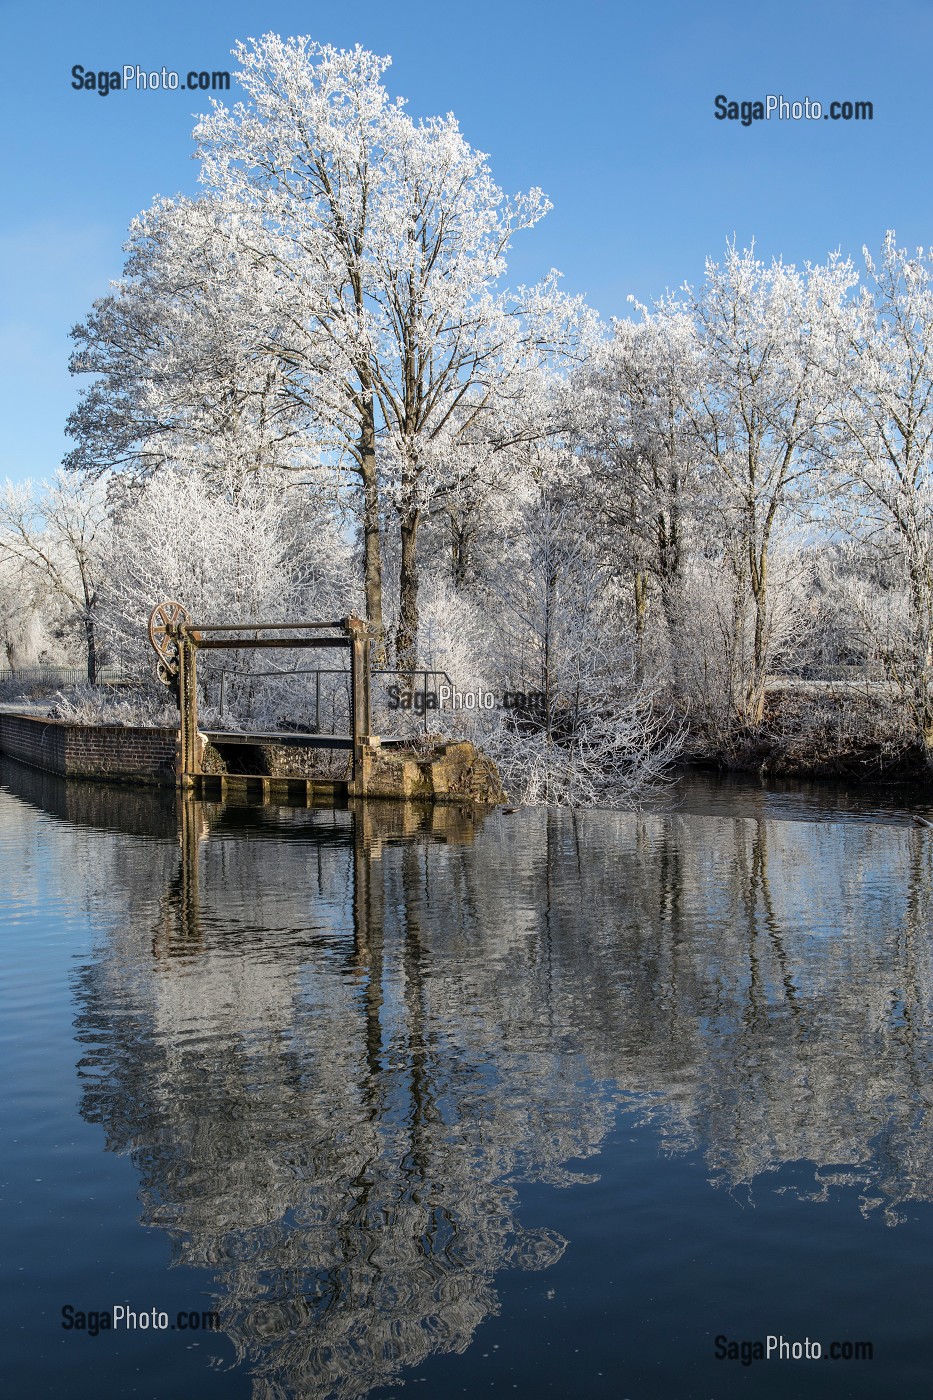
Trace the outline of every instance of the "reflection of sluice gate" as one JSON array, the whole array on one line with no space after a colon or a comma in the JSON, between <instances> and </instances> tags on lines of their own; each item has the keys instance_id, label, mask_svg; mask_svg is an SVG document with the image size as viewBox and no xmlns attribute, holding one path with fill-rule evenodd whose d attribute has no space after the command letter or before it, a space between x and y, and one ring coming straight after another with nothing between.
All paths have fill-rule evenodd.
<instances>
[{"instance_id":1,"label":"reflection of sluice gate","mask_svg":"<svg viewBox=\"0 0 933 1400\"><path fill-rule=\"evenodd\" d=\"M141 1163L144 1222L171 1234L178 1262L211 1269L216 1282L215 1308L240 1360L252 1369L256 1395L357 1398L435 1352L463 1352L484 1319L498 1310L495 1275L503 1267L543 1270L561 1257L566 1241L552 1229L522 1225L508 1161L583 1153L608 1118L567 1081L563 1140L554 1147L554 1093L536 1062L529 1077L524 1128L540 1121L542 1142L513 1143L509 1093L499 1134L494 1083L480 1102L474 1073L438 1031L451 1017L445 1001L446 974L436 981L426 957L430 934L419 918L420 894L413 883L400 901L395 883L400 868L411 881L433 849L444 867L474 841L485 816L470 809L353 802L348 810L306 812L248 811L181 798L180 861L162 902L147 1003L151 1038L115 1063L104 1107L110 1145L119 1151L125 1126ZM121 1075L131 1073L136 1120L127 1121ZM252 891L265 911L261 929L248 903Z\"/></svg>"},{"instance_id":2,"label":"reflection of sluice gate","mask_svg":"<svg viewBox=\"0 0 933 1400\"><path fill-rule=\"evenodd\" d=\"M378 866L384 845L424 838L456 846L471 845L484 820L483 808L447 804L412 805L372 800L364 803L351 800L342 806L324 803L306 812L288 812L288 820L297 824L283 826L274 802L264 811L249 803L211 802L209 792L206 801L192 801L189 795L176 798L180 857L176 874L168 890L152 951L160 958L186 954L203 948L205 907L210 908L213 899L209 888L202 903L201 873L206 845L212 838L234 834L245 824L252 840L309 842L344 849L352 845L351 903L354 944L361 959L367 959L372 921L382 919L382 906L373 907L372 866ZM299 800L282 801L281 808L301 808ZM289 779L271 783L274 791L284 787Z\"/></svg>"}]
</instances>

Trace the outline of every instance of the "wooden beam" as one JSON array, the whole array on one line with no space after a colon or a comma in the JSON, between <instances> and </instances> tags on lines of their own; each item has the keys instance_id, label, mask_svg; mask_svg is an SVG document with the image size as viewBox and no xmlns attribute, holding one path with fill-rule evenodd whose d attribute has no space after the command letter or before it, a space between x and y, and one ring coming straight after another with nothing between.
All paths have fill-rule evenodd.
<instances>
[{"instance_id":1,"label":"wooden beam","mask_svg":"<svg viewBox=\"0 0 933 1400\"><path fill-rule=\"evenodd\" d=\"M329 629L345 631L345 619L340 620L316 622L310 621L297 621L278 623L245 623L215 624L183 623L166 628L167 634L173 636L180 630L204 632L236 631L240 632L304 630L320 630Z\"/></svg>"},{"instance_id":2,"label":"wooden beam","mask_svg":"<svg viewBox=\"0 0 933 1400\"><path fill-rule=\"evenodd\" d=\"M199 640L195 644L199 650L218 649L237 649L241 650L274 648L283 649L300 648L298 649L349 648L353 645L351 638L345 636L324 638L316 637L253 638L219 638Z\"/></svg>"}]
</instances>

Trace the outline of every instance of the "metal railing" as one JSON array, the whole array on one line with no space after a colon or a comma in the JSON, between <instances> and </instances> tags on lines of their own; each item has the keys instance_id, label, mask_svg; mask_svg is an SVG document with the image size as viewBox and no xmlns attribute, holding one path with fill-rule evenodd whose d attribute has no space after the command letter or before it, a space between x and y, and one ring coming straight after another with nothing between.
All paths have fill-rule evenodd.
<instances>
[{"instance_id":1,"label":"metal railing","mask_svg":"<svg viewBox=\"0 0 933 1400\"><path fill-rule=\"evenodd\" d=\"M32 667L0 668L0 684L7 683L58 685L79 685L87 683L87 668L82 666L38 666ZM106 665L98 669L98 685L119 684L129 679L120 666Z\"/></svg>"},{"instance_id":2,"label":"metal railing","mask_svg":"<svg viewBox=\"0 0 933 1400\"><path fill-rule=\"evenodd\" d=\"M351 671L347 668L301 668L285 671L278 670L246 671L229 668L221 668L220 676L219 716L223 717L226 709L227 691L227 676L234 676L251 680L261 678L287 678L311 675L315 676L315 712L314 733L320 733L321 686L320 679L322 675L336 675L346 677L346 690L348 706L350 702L350 681Z\"/></svg>"},{"instance_id":3,"label":"metal railing","mask_svg":"<svg viewBox=\"0 0 933 1400\"><path fill-rule=\"evenodd\" d=\"M301 668L285 671L277 670L245 671L222 667L220 673L219 715L223 717L226 709L227 693L227 676L236 676L250 680L260 678L289 678L293 676L315 676L315 710L314 733L321 733L321 675L346 676L346 682L348 705L350 698L349 685L351 672L346 668ZM410 670L403 670L396 668L374 668L370 673L372 677L393 675L407 678L422 677L419 688L424 698L422 713L424 733L428 732L428 696L437 688L428 686L429 678L441 679L453 690L453 684L447 672L443 670L418 668Z\"/></svg>"}]
</instances>

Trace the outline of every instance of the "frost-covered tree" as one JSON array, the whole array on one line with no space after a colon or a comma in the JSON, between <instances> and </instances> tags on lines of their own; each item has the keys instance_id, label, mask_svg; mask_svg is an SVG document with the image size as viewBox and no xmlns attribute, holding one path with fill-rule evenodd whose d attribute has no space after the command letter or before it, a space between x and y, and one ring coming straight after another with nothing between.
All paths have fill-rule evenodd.
<instances>
[{"instance_id":1,"label":"frost-covered tree","mask_svg":"<svg viewBox=\"0 0 933 1400\"><path fill-rule=\"evenodd\" d=\"M509 297L498 289L513 233L536 223L549 207L539 189L507 201L492 179L484 156L466 144L452 116L415 123L381 85L388 62L359 48L347 53L303 39L267 37L236 49L249 104L217 109L197 127L206 185L253 216L272 246L279 358L307 375L307 395L317 415L332 427L332 450L359 474L363 504L367 608L371 621L381 626L380 518L386 508L394 509L399 531L399 615L396 645L400 665L413 666L417 658L418 529L425 512L457 483L459 443L494 414L500 399L516 396L545 351L545 342L568 333L577 311L558 296L554 279L525 295Z\"/></svg>"},{"instance_id":2,"label":"frost-covered tree","mask_svg":"<svg viewBox=\"0 0 933 1400\"><path fill-rule=\"evenodd\" d=\"M637 655L640 666L649 636L662 622L668 645L667 664L674 673L678 668L678 640L683 604L684 571L688 557L691 517L696 495L696 443L684 405L696 387L697 346L692 321L685 315L654 318L643 308L642 322L617 321L612 339L599 350L578 377L577 423L581 449L588 468L587 509L593 516L607 564L630 592ZM651 624L651 602L656 593L661 616Z\"/></svg>"},{"instance_id":3,"label":"frost-covered tree","mask_svg":"<svg viewBox=\"0 0 933 1400\"><path fill-rule=\"evenodd\" d=\"M38 583L64 608L66 624L78 626L82 638L88 681L95 685L99 666L99 623L102 581L109 563L109 522L106 481L60 471L50 481L14 483L8 480L0 490L0 564L22 570L27 590Z\"/></svg>"},{"instance_id":4,"label":"frost-covered tree","mask_svg":"<svg viewBox=\"0 0 933 1400\"><path fill-rule=\"evenodd\" d=\"M95 468L129 463L146 468L197 456L205 467L236 458L244 467L322 464L338 489L352 483L362 525L366 610L378 633L383 629L381 530L390 512L399 530L399 610L397 650L405 665L415 664L417 649L418 530L425 513L455 498L468 451L524 392L541 361L574 340L583 305L559 296L554 275L537 288L509 297L501 288L505 254L515 231L532 226L549 207L538 189L508 202L492 179L484 156L465 143L452 116L416 123L389 97L381 80L389 61L358 48L348 53L305 40L268 36L236 47L247 102L203 118L196 129L207 195L199 201L159 201L132 226L125 277L77 331L73 370L100 376L68 424L78 443L69 464Z\"/></svg>"},{"instance_id":5,"label":"frost-covered tree","mask_svg":"<svg viewBox=\"0 0 933 1400\"><path fill-rule=\"evenodd\" d=\"M368 347L370 242L382 184L387 94L380 80L388 62L358 48L348 54L304 40L285 41L269 34L258 43L238 45L239 79L250 100L231 109L219 106L197 126L205 184L238 207L251 222L253 244L261 244L270 297L265 314L276 329L272 357L287 369L294 391L312 417L322 447L338 468L349 465L359 483L364 542L364 570L367 614L377 630L382 630L381 508L376 456L376 407Z\"/></svg>"},{"instance_id":6,"label":"frost-covered tree","mask_svg":"<svg viewBox=\"0 0 933 1400\"><path fill-rule=\"evenodd\" d=\"M245 478L209 479L197 470L164 469L143 485L129 485L115 495L112 552L108 578L108 615L115 630L138 655L144 637L146 620L155 603L176 598L200 621L261 621L309 613L322 616L347 614L353 599L347 592L347 548L331 521L284 472L253 474Z\"/></svg>"},{"instance_id":7,"label":"frost-covered tree","mask_svg":"<svg viewBox=\"0 0 933 1400\"><path fill-rule=\"evenodd\" d=\"M837 322L841 333L840 378L843 389L838 401L839 428L829 445L844 491L835 519L876 558L888 575L893 565L900 576L904 604L900 620L890 606L882 609L884 597L894 600L890 590L876 587L859 612L913 718L917 738L933 764L933 411L933 253L920 248L913 256L897 246L894 233L889 231L877 261L865 249L866 279Z\"/></svg>"},{"instance_id":8,"label":"frost-covered tree","mask_svg":"<svg viewBox=\"0 0 933 1400\"><path fill-rule=\"evenodd\" d=\"M26 567L20 559L0 550L0 665L15 669L32 666L38 662L58 660L56 643L61 609L59 602L50 592L43 576L33 569Z\"/></svg>"},{"instance_id":9,"label":"frost-covered tree","mask_svg":"<svg viewBox=\"0 0 933 1400\"><path fill-rule=\"evenodd\" d=\"M348 545L330 517L288 472L265 471L223 478L194 469L164 468L144 483L124 480L113 493L112 557L104 597L104 618L113 652L120 656L124 669L147 681L153 678L154 658L145 638L147 618L156 603L171 599L181 602L198 623L279 621L287 617L340 617L359 609ZM308 653L247 651L205 652L199 666L203 713L219 717L222 672L226 701L225 725L241 718L273 726L281 717L306 716L310 681L300 673L308 668ZM325 698L330 696L336 682L325 680ZM339 659L319 660L322 667L339 664Z\"/></svg>"},{"instance_id":10,"label":"frost-covered tree","mask_svg":"<svg viewBox=\"0 0 933 1400\"><path fill-rule=\"evenodd\" d=\"M82 396L67 425L77 444L66 460L68 467L89 471L129 469L134 475L149 476L164 466L181 465L224 480L258 470L311 469L317 460L308 442L307 415L284 365L267 353L278 331L270 313L262 249L241 235L243 221L237 208L216 198L160 200L132 222L123 276L71 333L77 347L71 359L72 372L98 376Z\"/></svg>"},{"instance_id":11,"label":"frost-covered tree","mask_svg":"<svg viewBox=\"0 0 933 1400\"><path fill-rule=\"evenodd\" d=\"M541 445L529 450L524 487L505 526L497 564L485 582L487 629L486 674L496 677L496 687L527 697L507 711L484 712L478 733L484 746L497 760L508 792L517 800L585 806L633 801L651 785L679 748L679 737L651 704L651 696L635 675L631 629L620 622L619 589L578 500L579 464L569 451Z\"/></svg>"},{"instance_id":12,"label":"frost-covered tree","mask_svg":"<svg viewBox=\"0 0 933 1400\"><path fill-rule=\"evenodd\" d=\"M832 371L835 316L855 277L851 264L836 257L802 272L777 260L768 265L731 244L722 263L707 262L705 284L659 304L658 316L681 318L686 312L694 322L700 373L695 389L689 385L685 402L696 441L707 530L714 525L732 578L732 652L739 659L734 707L741 722L754 725L762 721L766 674L773 654L774 636L769 570L773 546L784 526L809 504L817 487L818 445L835 407L839 389Z\"/></svg>"}]
</instances>

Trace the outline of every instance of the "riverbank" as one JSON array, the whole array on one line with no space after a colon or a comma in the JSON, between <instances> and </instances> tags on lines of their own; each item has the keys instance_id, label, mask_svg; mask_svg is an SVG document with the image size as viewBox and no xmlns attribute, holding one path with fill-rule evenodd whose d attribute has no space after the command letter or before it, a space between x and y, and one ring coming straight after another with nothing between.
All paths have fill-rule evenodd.
<instances>
[{"instance_id":1,"label":"riverbank","mask_svg":"<svg viewBox=\"0 0 933 1400\"><path fill-rule=\"evenodd\" d=\"M764 721L756 728L690 723L677 766L770 778L837 781L854 785L893 784L933 791L933 776L921 746L911 742L906 724L899 723L887 692L798 683L795 687L769 690ZM97 720L90 714L49 713L49 701L0 703L0 753L61 777L173 787L177 781L177 730L171 725L147 723L144 711L124 713L109 706ZM403 747L393 739L369 753L367 795L404 800L471 800L493 805L507 800L494 764L476 746L427 736ZM294 734L287 747L260 740L230 747L216 734L203 748L200 769L208 779L236 779L243 775L272 780L296 777L324 783L346 781L345 755L295 744Z\"/></svg>"},{"instance_id":2,"label":"riverbank","mask_svg":"<svg viewBox=\"0 0 933 1400\"><path fill-rule=\"evenodd\" d=\"M786 778L843 780L850 783L892 783L922 786L933 784L933 773L921 746L914 741L907 726L892 709L889 696L863 691L820 689L778 690L768 695L765 715L759 727L736 728L728 733L693 732L682 755L687 763L700 768Z\"/></svg>"}]
</instances>

